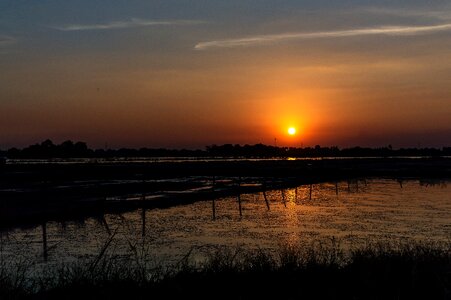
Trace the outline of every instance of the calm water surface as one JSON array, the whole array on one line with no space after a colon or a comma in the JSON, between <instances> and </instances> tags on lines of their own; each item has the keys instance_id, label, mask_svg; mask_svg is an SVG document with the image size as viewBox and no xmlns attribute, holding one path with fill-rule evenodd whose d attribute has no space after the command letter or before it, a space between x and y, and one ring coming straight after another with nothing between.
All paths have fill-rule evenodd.
<instances>
[{"instance_id":1,"label":"calm water surface","mask_svg":"<svg viewBox=\"0 0 451 300\"><path fill-rule=\"evenodd\" d=\"M262 248L268 250L277 250L281 244L310 244L316 242L328 243L333 239L346 249L363 245L369 242L413 241L428 241L451 242L451 190L447 181L432 182L406 181L400 183L393 180L375 179L349 183L345 182L312 185L311 190L309 185L284 190L267 191L266 196L270 206L268 210L263 193L241 195L241 217L237 197L220 198L215 201L216 218L213 219L212 201L202 201L194 204L166 209L138 210L120 215L107 215L103 218L91 218L81 222L69 221L65 223L50 222L46 224L47 251L49 255L46 262L43 257L43 226L25 229L14 229L1 233L1 259L11 261L22 259L33 260L43 265L95 257L113 233L113 239L108 251L118 255L129 253L133 246L145 249L150 258L161 263L175 263L191 251L192 257L201 257L207 251L222 246L241 247L247 249Z\"/></svg>"}]
</instances>

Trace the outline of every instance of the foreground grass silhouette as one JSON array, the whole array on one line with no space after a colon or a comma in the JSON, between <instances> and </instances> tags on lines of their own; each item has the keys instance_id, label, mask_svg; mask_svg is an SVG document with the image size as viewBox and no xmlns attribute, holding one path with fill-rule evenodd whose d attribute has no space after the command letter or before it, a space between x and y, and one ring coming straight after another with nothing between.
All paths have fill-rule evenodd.
<instances>
[{"instance_id":1,"label":"foreground grass silhouette","mask_svg":"<svg viewBox=\"0 0 451 300\"><path fill-rule=\"evenodd\" d=\"M151 267L147 262L145 253L134 245L130 245L132 255L127 258L107 254L108 242L95 259L89 261L60 266L48 274L43 274L32 279L27 278L27 267L25 263L15 264L13 268L2 265L0 272L0 299L189 299L451 299L451 246L449 242L442 244L375 244L345 252L341 247L334 243L328 246L318 244L307 247L286 245L274 254L264 250L246 251L239 248L222 248L208 254L208 258L203 263L196 263L188 256L173 268Z\"/></svg>"}]
</instances>

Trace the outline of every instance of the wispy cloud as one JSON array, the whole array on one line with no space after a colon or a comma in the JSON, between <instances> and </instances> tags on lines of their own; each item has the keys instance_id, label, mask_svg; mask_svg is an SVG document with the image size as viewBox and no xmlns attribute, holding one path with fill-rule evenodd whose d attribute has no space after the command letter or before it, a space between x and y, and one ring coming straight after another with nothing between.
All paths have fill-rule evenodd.
<instances>
[{"instance_id":1,"label":"wispy cloud","mask_svg":"<svg viewBox=\"0 0 451 300\"><path fill-rule=\"evenodd\" d=\"M358 36L381 35L416 35L451 30L451 23L446 24L423 26L385 26L369 28L363 28L347 30L313 32L289 33L285 33L266 35L259 35L240 38L217 40L213 41L201 42L195 45L194 49L199 50L205 50L213 48L230 48L263 44L270 44L287 40L295 40L321 38L333 38Z\"/></svg>"},{"instance_id":2,"label":"wispy cloud","mask_svg":"<svg viewBox=\"0 0 451 300\"><path fill-rule=\"evenodd\" d=\"M6 46L16 43L17 41L16 39L10 36L2 35L0 35L0 46Z\"/></svg>"},{"instance_id":3,"label":"wispy cloud","mask_svg":"<svg viewBox=\"0 0 451 300\"><path fill-rule=\"evenodd\" d=\"M65 31L77 31L98 30L102 30L119 29L139 27L152 26L164 26L173 25L184 26L202 24L206 22L198 20L152 20L140 19L132 18L134 19L123 21L118 21L106 23L92 24L74 24L52 27L58 30Z\"/></svg>"},{"instance_id":4,"label":"wispy cloud","mask_svg":"<svg viewBox=\"0 0 451 300\"><path fill-rule=\"evenodd\" d=\"M451 20L451 9L446 7L441 10L432 10L410 9L405 9L407 8L401 9L390 8L372 7L368 7L366 8L361 8L360 11L364 13L368 13L378 15L384 15L398 17L410 17L418 19L418 18L422 19L427 18L432 19L439 20L443 22Z\"/></svg>"}]
</instances>

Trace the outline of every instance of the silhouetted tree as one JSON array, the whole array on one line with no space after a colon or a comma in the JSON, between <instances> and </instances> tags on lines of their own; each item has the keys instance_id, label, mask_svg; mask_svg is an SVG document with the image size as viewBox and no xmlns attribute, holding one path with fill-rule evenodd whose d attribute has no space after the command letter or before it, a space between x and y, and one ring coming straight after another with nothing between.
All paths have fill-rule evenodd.
<instances>
[{"instance_id":1,"label":"silhouetted tree","mask_svg":"<svg viewBox=\"0 0 451 300\"><path fill-rule=\"evenodd\" d=\"M363 157L414 156L451 156L451 147L445 147L441 149L431 148L402 148L395 151L389 144L387 147L375 148L370 148L356 147L340 149L336 146L330 147L323 147L316 145L312 148L280 147L265 145L260 143L253 145L246 144L242 146L238 144L209 145L204 150L200 150L152 148L142 148L138 149L122 148L117 150L111 149L89 149L85 142L67 140L56 146L51 140L47 139L41 143L31 145L21 150L16 148L12 148L4 152L7 157L12 158L55 158L88 157L207 157L232 157L255 158L290 157Z\"/></svg>"}]
</instances>

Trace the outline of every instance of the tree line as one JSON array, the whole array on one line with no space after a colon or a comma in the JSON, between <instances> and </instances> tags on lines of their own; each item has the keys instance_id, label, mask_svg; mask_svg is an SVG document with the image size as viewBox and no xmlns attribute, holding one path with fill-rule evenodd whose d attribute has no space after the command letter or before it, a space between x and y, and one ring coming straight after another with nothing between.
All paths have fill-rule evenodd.
<instances>
[{"instance_id":1,"label":"tree line","mask_svg":"<svg viewBox=\"0 0 451 300\"><path fill-rule=\"evenodd\" d=\"M74 142L70 140L65 141L60 144L55 144L48 139L43 142L31 145L22 149L14 148L2 151L0 151L0 156L12 159L29 158L90 158L113 157L232 157L255 158L290 157L380 157L403 156L451 156L451 147L435 148L406 148L394 149L390 146L374 148L362 147L340 148L336 146L330 147L321 147L319 144L314 147L279 147L261 144L247 145L234 144L212 145L206 146L204 150L175 149L155 148L143 148L137 149L131 148L109 149L90 149L85 142Z\"/></svg>"}]
</instances>

